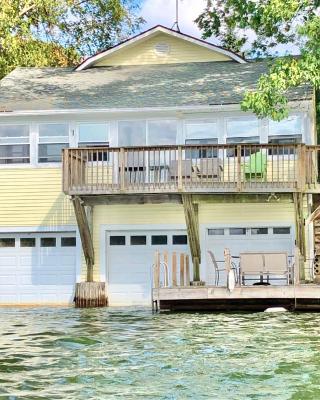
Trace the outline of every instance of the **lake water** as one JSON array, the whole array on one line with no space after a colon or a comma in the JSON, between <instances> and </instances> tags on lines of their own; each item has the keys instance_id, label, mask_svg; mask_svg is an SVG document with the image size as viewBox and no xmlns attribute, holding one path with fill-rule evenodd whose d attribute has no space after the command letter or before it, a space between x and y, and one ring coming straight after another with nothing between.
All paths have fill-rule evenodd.
<instances>
[{"instance_id":1,"label":"lake water","mask_svg":"<svg viewBox=\"0 0 320 400\"><path fill-rule=\"evenodd\" d=\"M149 310L129 309L93 309L82 310L70 308L62 309L0 309L0 399L153 399L282 399L320 399L320 314L298 314L290 313L268 314L264 313L248 314L204 314L192 313L152 314Z\"/></svg>"}]
</instances>

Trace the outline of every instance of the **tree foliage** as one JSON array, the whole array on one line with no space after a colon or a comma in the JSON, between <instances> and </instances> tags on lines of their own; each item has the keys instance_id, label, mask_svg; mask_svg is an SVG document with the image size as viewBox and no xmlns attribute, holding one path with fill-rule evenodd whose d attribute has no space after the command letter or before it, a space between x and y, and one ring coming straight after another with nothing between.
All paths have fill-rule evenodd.
<instances>
[{"instance_id":1,"label":"tree foliage","mask_svg":"<svg viewBox=\"0 0 320 400\"><path fill-rule=\"evenodd\" d=\"M197 19L198 26L202 29L204 38L208 38L213 35L219 38L224 46L236 52L241 51L245 45L250 47L246 55L257 58L268 56L280 45L293 45L299 49L300 57L288 56L276 59L271 64L269 73L261 76L256 91L246 93L242 105L243 111L251 110L261 117L268 116L278 121L288 115L288 101L286 95L290 89L302 85L311 85L317 90L320 86L320 0L208 0L206 9Z\"/></svg>"},{"instance_id":2,"label":"tree foliage","mask_svg":"<svg viewBox=\"0 0 320 400\"><path fill-rule=\"evenodd\" d=\"M139 1L120 0L1 0L0 15L0 78L9 72L17 66L64 66L76 64L81 57L91 55L101 49L105 49L126 38L134 32L144 20L136 16Z\"/></svg>"}]
</instances>

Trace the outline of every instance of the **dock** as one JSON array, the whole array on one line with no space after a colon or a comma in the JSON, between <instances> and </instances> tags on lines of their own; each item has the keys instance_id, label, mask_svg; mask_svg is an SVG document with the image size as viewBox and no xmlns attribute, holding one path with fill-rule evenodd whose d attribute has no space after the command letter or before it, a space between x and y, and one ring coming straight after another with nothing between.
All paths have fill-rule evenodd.
<instances>
[{"instance_id":1,"label":"dock","mask_svg":"<svg viewBox=\"0 0 320 400\"><path fill-rule=\"evenodd\" d=\"M263 311L269 307L284 307L289 310L294 311L320 311L320 285L312 284L298 284L300 285L272 286L246 286L237 287L231 292L225 287L206 286L200 287L195 287L191 286L171 288L157 288L153 289L153 297L154 307L160 311L254 311L258 312Z\"/></svg>"}]
</instances>

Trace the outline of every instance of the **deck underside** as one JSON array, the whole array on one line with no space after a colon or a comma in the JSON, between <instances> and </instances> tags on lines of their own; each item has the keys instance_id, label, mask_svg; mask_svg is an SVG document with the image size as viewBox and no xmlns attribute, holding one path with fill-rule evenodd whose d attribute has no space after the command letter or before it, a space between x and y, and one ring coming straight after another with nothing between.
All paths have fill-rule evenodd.
<instances>
[{"instance_id":1,"label":"deck underside","mask_svg":"<svg viewBox=\"0 0 320 400\"><path fill-rule=\"evenodd\" d=\"M227 288L210 286L200 287L167 288L153 289L153 298L160 310L183 311L263 311L269 307L284 307L290 310L311 311L320 311L320 286L316 285L304 284L306 285L288 286L265 286L237 287L231 293Z\"/></svg>"}]
</instances>

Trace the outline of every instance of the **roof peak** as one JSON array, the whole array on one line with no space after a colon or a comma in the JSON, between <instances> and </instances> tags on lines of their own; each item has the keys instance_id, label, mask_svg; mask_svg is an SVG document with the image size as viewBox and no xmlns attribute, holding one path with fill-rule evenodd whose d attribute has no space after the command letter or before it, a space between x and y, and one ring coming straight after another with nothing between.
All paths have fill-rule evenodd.
<instances>
[{"instance_id":1,"label":"roof peak","mask_svg":"<svg viewBox=\"0 0 320 400\"><path fill-rule=\"evenodd\" d=\"M91 67L95 62L108 55L125 47L133 44L140 40L144 39L149 37L155 33L160 32L176 37L217 52L229 57L235 61L239 63L246 63L246 60L241 56L235 53L220 46L215 45L209 42L195 37L177 30L172 29L160 24L158 24L126 40L121 42L114 46L108 49L103 50L88 58L82 61L75 69L75 71L80 71Z\"/></svg>"}]
</instances>

